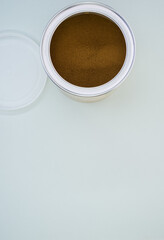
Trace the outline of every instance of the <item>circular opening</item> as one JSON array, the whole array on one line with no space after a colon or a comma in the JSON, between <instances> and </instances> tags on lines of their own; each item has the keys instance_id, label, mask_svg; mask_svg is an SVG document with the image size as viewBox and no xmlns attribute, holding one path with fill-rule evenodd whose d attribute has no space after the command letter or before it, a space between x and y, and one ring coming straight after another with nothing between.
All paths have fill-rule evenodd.
<instances>
[{"instance_id":1,"label":"circular opening","mask_svg":"<svg viewBox=\"0 0 164 240\"><path fill-rule=\"evenodd\" d=\"M100 14L88 12L74 15L66 19L58 26L53 35L51 40L50 47L50 54L53 65L56 70L60 75L64 79L70 83L77 86L84 87L96 87L104 84L108 82L114 78L118 73L122 67L124 63L126 54L126 44L125 39L122 32L116 23L104 16Z\"/></svg>"},{"instance_id":2,"label":"circular opening","mask_svg":"<svg viewBox=\"0 0 164 240\"><path fill-rule=\"evenodd\" d=\"M41 52L42 62L46 72L51 80L60 88L66 92L77 96L86 97L90 97L99 96L105 94L114 89L122 83L125 79L129 73L133 65L135 56L135 42L133 34L130 28L125 20L121 16L108 6L103 4L87 3L82 3L73 5L63 10L53 17L48 24L43 35L41 46ZM82 87L73 84L67 81L58 73L53 64L51 59L50 48L52 38L57 28L67 19L73 16L80 14L85 14L83 13L87 13L99 14L107 18L112 21L118 26L122 33L126 44L126 54L124 62L119 72L110 80L104 84L93 87Z\"/></svg>"}]
</instances>

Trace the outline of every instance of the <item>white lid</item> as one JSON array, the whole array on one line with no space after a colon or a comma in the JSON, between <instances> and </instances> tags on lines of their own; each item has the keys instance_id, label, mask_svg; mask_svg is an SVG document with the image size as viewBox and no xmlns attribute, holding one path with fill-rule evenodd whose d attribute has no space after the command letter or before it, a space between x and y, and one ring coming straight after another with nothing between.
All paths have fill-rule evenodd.
<instances>
[{"instance_id":1,"label":"white lid","mask_svg":"<svg viewBox=\"0 0 164 240\"><path fill-rule=\"evenodd\" d=\"M30 104L36 100L43 90L47 79L46 75L42 67L40 59L39 46L31 39L19 33L13 32L11 31L5 32L0 32L0 110L13 110L17 109L22 108Z\"/></svg>"}]
</instances>

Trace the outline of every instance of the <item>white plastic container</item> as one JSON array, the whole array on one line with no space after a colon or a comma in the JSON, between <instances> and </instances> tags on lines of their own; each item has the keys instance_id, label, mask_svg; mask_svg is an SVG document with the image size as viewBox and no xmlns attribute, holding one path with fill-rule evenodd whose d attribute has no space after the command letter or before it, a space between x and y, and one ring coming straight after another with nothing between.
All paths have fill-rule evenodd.
<instances>
[{"instance_id":1,"label":"white plastic container","mask_svg":"<svg viewBox=\"0 0 164 240\"><path fill-rule=\"evenodd\" d=\"M117 13L113 9L108 6L98 3L91 3L86 2L73 5L63 10L55 15L48 24L44 32L41 43L41 55L43 66L49 77L55 84L67 94L77 100L88 102L92 101L96 101L106 96L114 89L120 85L125 79L129 73L133 65L135 56L135 43L134 36L129 26L125 20ZM125 39L126 45L126 55L124 63L121 69L117 75L113 79L106 83L102 85L95 87L79 87L72 84L63 79L58 73L55 69L52 63L50 55L50 45L52 37L55 31L60 24L66 19L76 14L83 13L86 12L97 13L103 15L111 20L116 23L122 32Z\"/></svg>"}]
</instances>

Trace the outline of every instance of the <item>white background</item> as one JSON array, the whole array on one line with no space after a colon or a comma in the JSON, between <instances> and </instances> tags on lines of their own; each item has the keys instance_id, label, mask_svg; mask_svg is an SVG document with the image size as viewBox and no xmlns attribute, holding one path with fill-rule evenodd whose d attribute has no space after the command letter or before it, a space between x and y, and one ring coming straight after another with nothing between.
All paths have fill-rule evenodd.
<instances>
[{"instance_id":1,"label":"white background","mask_svg":"<svg viewBox=\"0 0 164 240\"><path fill-rule=\"evenodd\" d=\"M103 2L113 7L125 18L133 29L137 45L137 53L135 65L130 75L123 85L108 98L100 102L88 104L76 102L63 95L54 84L48 81L43 93L37 101L29 107L23 110L11 113L0 112L0 240L110 240L135 239L158 240L164 239L164 79L163 75L164 63L164 0L112 0ZM52 0L0 0L0 30L16 30L26 33L39 43L44 29L48 21L58 10L74 2L65 0L56 1Z\"/></svg>"}]
</instances>

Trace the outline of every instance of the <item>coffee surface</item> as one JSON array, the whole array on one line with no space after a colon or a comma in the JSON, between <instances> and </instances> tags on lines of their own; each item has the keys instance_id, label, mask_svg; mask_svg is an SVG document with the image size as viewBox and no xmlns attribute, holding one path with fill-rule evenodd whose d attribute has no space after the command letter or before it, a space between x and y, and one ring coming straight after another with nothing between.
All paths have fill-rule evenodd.
<instances>
[{"instance_id":1,"label":"coffee surface","mask_svg":"<svg viewBox=\"0 0 164 240\"><path fill-rule=\"evenodd\" d=\"M126 45L124 37L120 29L114 22L103 16L98 14L90 13L82 14L75 15L67 19L59 25L53 35L50 46L50 53L52 62L57 72L67 81L75 85L83 87L93 87L101 85L106 83L116 76L120 70L123 65L125 59L126 53Z\"/></svg>"}]
</instances>

